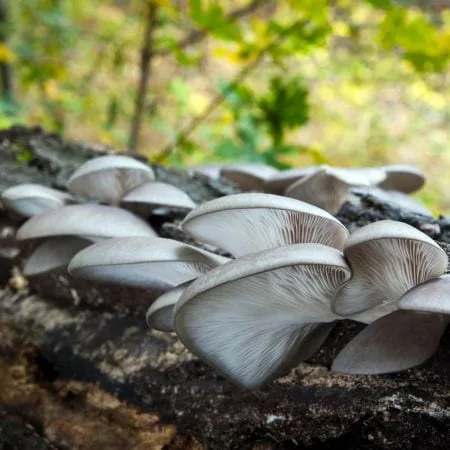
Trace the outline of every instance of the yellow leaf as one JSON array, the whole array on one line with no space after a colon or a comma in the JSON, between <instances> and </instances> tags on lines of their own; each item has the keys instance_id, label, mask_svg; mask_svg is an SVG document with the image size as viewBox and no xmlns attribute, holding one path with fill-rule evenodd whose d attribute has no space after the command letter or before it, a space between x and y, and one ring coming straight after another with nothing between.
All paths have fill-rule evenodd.
<instances>
[{"instance_id":1,"label":"yellow leaf","mask_svg":"<svg viewBox=\"0 0 450 450\"><path fill-rule=\"evenodd\" d=\"M189 108L195 115L199 115L202 114L205 110L209 103L209 100L207 96L203 94L196 92L195 92L191 95L190 100Z\"/></svg>"},{"instance_id":2,"label":"yellow leaf","mask_svg":"<svg viewBox=\"0 0 450 450\"><path fill-rule=\"evenodd\" d=\"M49 100L56 100L60 99L61 95L61 92L57 82L55 79L50 79L45 81L44 86L44 91Z\"/></svg>"},{"instance_id":3,"label":"yellow leaf","mask_svg":"<svg viewBox=\"0 0 450 450\"><path fill-rule=\"evenodd\" d=\"M16 56L8 47L4 42L0 42L0 62L4 62L9 63L13 62L16 60Z\"/></svg>"}]
</instances>

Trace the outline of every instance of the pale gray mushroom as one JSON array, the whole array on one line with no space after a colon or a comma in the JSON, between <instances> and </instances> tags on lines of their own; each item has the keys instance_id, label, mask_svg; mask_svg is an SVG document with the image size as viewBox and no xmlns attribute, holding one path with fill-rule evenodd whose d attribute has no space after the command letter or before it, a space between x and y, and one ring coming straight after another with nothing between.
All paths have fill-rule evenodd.
<instances>
[{"instance_id":1,"label":"pale gray mushroom","mask_svg":"<svg viewBox=\"0 0 450 450\"><path fill-rule=\"evenodd\" d=\"M263 164L249 163L242 163L238 164L228 165L221 169L220 173L223 177L236 183L239 188L244 191L257 190L262 191L266 182L278 172L278 170L271 166Z\"/></svg>"},{"instance_id":2,"label":"pale gray mushroom","mask_svg":"<svg viewBox=\"0 0 450 450\"><path fill-rule=\"evenodd\" d=\"M54 237L47 239L38 246L33 252L24 265L23 274L26 276L33 276L66 268L71 260L79 251L92 244L90 240L74 236L64 236L62 237Z\"/></svg>"},{"instance_id":3,"label":"pale gray mushroom","mask_svg":"<svg viewBox=\"0 0 450 450\"><path fill-rule=\"evenodd\" d=\"M76 277L92 280L142 288L159 288L166 289L195 278L214 267L229 260L223 257L171 239L140 237L128 237L101 241L89 247L76 254L69 266L69 273Z\"/></svg>"},{"instance_id":4,"label":"pale gray mushroom","mask_svg":"<svg viewBox=\"0 0 450 450\"><path fill-rule=\"evenodd\" d=\"M174 332L173 321L173 310L176 303L181 297L190 283L191 281L187 282L182 284L168 290L155 300L147 311L146 318L147 324L150 328L165 332Z\"/></svg>"},{"instance_id":5,"label":"pale gray mushroom","mask_svg":"<svg viewBox=\"0 0 450 450\"><path fill-rule=\"evenodd\" d=\"M333 214L338 212L347 198L351 187L360 186L373 186L385 179L385 173L382 169L372 168L333 168L326 166L322 166L318 170L294 183L286 189L285 195L317 206Z\"/></svg>"},{"instance_id":6,"label":"pale gray mushroom","mask_svg":"<svg viewBox=\"0 0 450 450\"><path fill-rule=\"evenodd\" d=\"M438 348L440 340L449 321L449 317L439 314L423 313L408 311L395 311L378 319L367 327L352 340L338 355L332 365L332 371L353 374L381 374L405 370L423 363L435 353Z\"/></svg>"},{"instance_id":7,"label":"pale gray mushroom","mask_svg":"<svg viewBox=\"0 0 450 450\"><path fill-rule=\"evenodd\" d=\"M318 166L309 166L311 167L306 167L289 169L281 171L275 174L266 181L264 185L264 191L269 193L281 195L285 192L286 189L295 182L310 175L317 170L318 170Z\"/></svg>"},{"instance_id":8,"label":"pale gray mushroom","mask_svg":"<svg viewBox=\"0 0 450 450\"><path fill-rule=\"evenodd\" d=\"M149 181L153 181L155 177L152 169L145 164L129 157L118 155L113 155L109 156L103 156L89 160L77 169L70 178L68 182L68 188L70 192L111 204L118 204L120 200L126 193L140 185Z\"/></svg>"},{"instance_id":9,"label":"pale gray mushroom","mask_svg":"<svg viewBox=\"0 0 450 450\"><path fill-rule=\"evenodd\" d=\"M275 247L298 243L318 243L342 249L349 233L341 223L325 211L307 203L285 197L259 193L248 193L231 195L213 200L199 206L188 214L182 223L182 229L199 241L222 248L237 257L249 253Z\"/></svg>"},{"instance_id":10,"label":"pale gray mushroom","mask_svg":"<svg viewBox=\"0 0 450 450\"><path fill-rule=\"evenodd\" d=\"M192 210L196 205L190 197L182 190L170 184L161 182L150 182L141 185L126 194L121 201L122 206L128 208L141 215L147 216L154 212L168 208L187 210Z\"/></svg>"},{"instance_id":11,"label":"pale gray mushroom","mask_svg":"<svg viewBox=\"0 0 450 450\"><path fill-rule=\"evenodd\" d=\"M81 205L71 205L48 211L40 215L34 216L21 226L17 232L17 239L20 240L45 238L55 236L77 236L95 240L127 236L156 236L155 231L145 222L131 213L122 209L108 206L92 204L83 204Z\"/></svg>"},{"instance_id":12,"label":"pale gray mushroom","mask_svg":"<svg viewBox=\"0 0 450 450\"><path fill-rule=\"evenodd\" d=\"M192 175L192 174L197 173L204 175L210 178L215 180L220 178L220 172L223 166L223 164L198 164L200 165L195 165L188 168L188 172Z\"/></svg>"},{"instance_id":13,"label":"pale gray mushroom","mask_svg":"<svg viewBox=\"0 0 450 450\"><path fill-rule=\"evenodd\" d=\"M350 265L353 274L352 279L341 288L332 303L332 308L335 313L344 316L359 313L366 317L365 321L370 322L397 309L397 303L406 292L414 287L431 279L441 276L446 270L448 261L446 253L430 238L418 230L404 223L387 220L373 223L361 228L350 235L344 250L344 254ZM364 320L361 316L357 320Z\"/></svg>"},{"instance_id":14,"label":"pale gray mushroom","mask_svg":"<svg viewBox=\"0 0 450 450\"><path fill-rule=\"evenodd\" d=\"M177 334L188 349L205 361L225 377L245 388L256 388L283 374L315 352L324 341L337 317L330 311L330 302L336 291L352 275L341 252L333 248L317 244L298 244L267 250L241 257L214 269L193 281L176 304L174 310L174 326Z\"/></svg>"},{"instance_id":15,"label":"pale gray mushroom","mask_svg":"<svg viewBox=\"0 0 450 450\"><path fill-rule=\"evenodd\" d=\"M425 184L425 177L422 171L415 167L406 165L391 165L383 167L386 173L386 179L379 184L380 187L386 190L391 190L400 191L406 193L411 193L420 189Z\"/></svg>"},{"instance_id":16,"label":"pale gray mushroom","mask_svg":"<svg viewBox=\"0 0 450 450\"><path fill-rule=\"evenodd\" d=\"M450 314L450 275L443 275L440 277L421 284L413 288L404 294L397 305L400 309L417 311L430 312L441 314Z\"/></svg>"},{"instance_id":17,"label":"pale gray mushroom","mask_svg":"<svg viewBox=\"0 0 450 450\"><path fill-rule=\"evenodd\" d=\"M52 209L59 208L70 203L74 203L75 199L70 194L62 192L58 190L37 184L23 184L11 187L2 192L1 196L1 200L8 209L24 217L31 217Z\"/></svg>"}]
</instances>

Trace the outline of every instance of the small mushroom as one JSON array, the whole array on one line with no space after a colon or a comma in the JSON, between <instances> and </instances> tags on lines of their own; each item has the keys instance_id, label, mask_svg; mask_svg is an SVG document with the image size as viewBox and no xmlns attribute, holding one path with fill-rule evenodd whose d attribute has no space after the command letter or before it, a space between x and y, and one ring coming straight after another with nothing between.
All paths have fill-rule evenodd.
<instances>
[{"instance_id":1,"label":"small mushroom","mask_svg":"<svg viewBox=\"0 0 450 450\"><path fill-rule=\"evenodd\" d=\"M282 195L289 186L303 178L310 175L317 170L318 170L318 166L312 166L308 167L296 168L280 171L275 174L265 182L264 191L273 194Z\"/></svg>"},{"instance_id":2,"label":"small mushroom","mask_svg":"<svg viewBox=\"0 0 450 450\"><path fill-rule=\"evenodd\" d=\"M349 233L341 223L325 211L306 203L285 197L259 193L248 193L231 195L213 200L199 206L188 214L182 223L182 229L199 241L222 248L237 257L249 253L275 247L298 243L318 243L342 249Z\"/></svg>"},{"instance_id":3,"label":"small mushroom","mask_svg":"<svg viewBox=\"0 0 450 450\"><path fill-rule=\"evenodd\" d=\"M220 174L225 178L234 182L241 190L246 191L256 190L261 191L264 189L265 182L268 180L279 171L273 167L263 164L240 163L240 164L228 165L222 168Z\"/></svg>"},{"instance_id":4,"label":"small mushroom","mask_svg":"<svg viewBox=\"0 0 450 450\"><path fill-rule=\"evenodd\" d=\"M68 188L70 192L83 196L96 199L99 201L111 204L118 204L120 200L126 193L142 184L155 179L152 169L145 164L129 157L117 155L103 156L89 160L77 169L70 178L68 182Z\"/></svg>"},{"instance_id":5,"label":"small mushroom","mask_svg":"<svg viewBox=\"0 0 450 450\"><path fill-rule=\"evenodd\" d=\"M190 281L187 282L168 290L155 300L147 311L146 320L148 326L159 331L168 332L174 332L173 321L173 309L178 300L180 299L190 282Z\"/></svg>"},{"instance_id":6,"label":"small mushroom","mask_svg":"<svg viewBox=\"0 0 450 450\"><path fill-rule=\"evenodd\" d=\"M169 208L185 210L192 210L196 205L190 197L185 192L174 186L167 183L159 182L150 182L141 185L126 194L121 201L122 206L126 207L142 215L147 216L159 209Z\"/></svg>"},{"instance_id":7,"label":"small mushroom","mask_svg":"<svg viewBox=\"0 0 450 450\"><path fill-rule=\"evenodd\" d=\"M23 184L7 188L1 195L1 200L9 210L13 211L23 217L31 217L52 209L59 208L67 204L75 202L74 198L69 194L44 186L37 184Z\"/></svg>"},{"instance_id":8,"label":"small mushroom","mask_svg":"<svg viewBox=\"0 0 450 450\"><path fill-rule=\"evenodd\" d=\"M374 168L360 168L356 169L334 168L323 166L308 176L301 179L290 186L285 190L285 195L314 205L324 209L332 214L336 214L346 200L349 193L350 188L356 186L373 186L385 179L385 174L383 170Z\"/></svg>"},{"instance_id":9,"label":"small mushroom","mask_svg":"<svg viewBox=\"0 0 450 450\"><path fill-rule=\"evenodd\" d=\"M204 175L210 178L215 180L220 178L220 172L223 166L223 164L198 164L200 165L191 166L188 170L188 171L191 175L197 173Z\"/></svg>"},{"instance_id":10,"label":"small mushroom","mask_svg":"<svg viewBox=\"0 0 450 450\"><path fill-rule=\"evenodd\" d=\"M33 276L57 270L65 269L71 260L79 251L92 244L92 241L74 236L65 236L61 237L53 237L46 240L37 247L27 261L24 266L23 272L25 276Z\"/></svg>"},{"instance_id":11,"label":"small mushroom","mask_svg":"<svg viewBox=\"0 0 450 450\"><path fill-rule=\"evenodd\" d=\"M177 334L188 349L205 361L227 378L244 388L256 388L283 374L316 351L324 341L337 317L330 311L330 301L339 287L350 278L351 273L341 252L333 248L317 244L296 244L267 250L238 258L214 269L198 278L190 284L174 308L174 326Z\"/></svg>"},{"instance_id":12,"label":"small mushroom","mask_svg":"<svg viewBox=\"0 0 450 450\"><path fill-rule=\"evenodd\" d=\"M78 236L94 240L127 236L156 236L155 231L141 219L129 212L118 208L107 206L92 204L84 204L80 205L71 205L48 211L42 214L30 218L26 223L21 226L17 232L17 239L20 240L44 238L55 236Z\"/></svg>"},{"instance_id":13,"label":"small mushroom","mask_svg":"<svg viewBox=\"0 0 450 450\"><path fill-rule=\"evenodd\" d=\"M126 237L101 241L81 251L74 257L69 266L69 273L76 277L93 280L141 288L165 288L172 287L197 277L202 273L209 271L211 268L228 261L229 259L171 239L142 237Z\"/></svg>"},{"instance_id":14,"label":"small mushroom","mask_svg":"<svg viewBox=\"0 0 450 450\"><path fill-rule=\"evenodd\" d=\"M391 165L383 167L386 173L386 179L377 185L386 190L391 190L400 191L406 193L411 193L421 189L425 182L425 176L418 168L406 165Z\"/></svg>"},{"instance_id":15,"label":"small mushroom","mask_svg":"<svg viewBox=\"0 0 450 450\"><path fill-rule=\"evenodd\" d=\"M413 288L404 294L397 305L400 309L418 311L431 312L441 314L450 314L450 275L443 275L440 277L421 284Z\"/></svg>"},{"instance_id":16,"label":"small mushroom","mask_svg":"<svg viewBox=\"0 0 450 450\"><path fill-rule=\"evenodd\" d=\"M403 294L414 287L431 279L439 277L446 271L448 261L446 253L430 238L418 230L404 223L386 220L373 223L361 228L350 235L344 250L344 254L349 263L353 273L352 279L341 288L332 303L332 308L335 313L344 316L359 313L366 315L368 323L397 309L397 303Z\"/></svg>"},{"instance_id":17,"label":"small mushroom","mask_svg":"<svg viewBox=\"0 0 450 450\"><path fill-rule=\"evenodd\" d=\"M353 339L337 356L332 365L332 371L353 374L381 374L405 370L425 362L429 358L436 352L441 338L450 319L444 315L407 311L396 311L380 318L368 326Z\"/></svg>"}]
</instances>

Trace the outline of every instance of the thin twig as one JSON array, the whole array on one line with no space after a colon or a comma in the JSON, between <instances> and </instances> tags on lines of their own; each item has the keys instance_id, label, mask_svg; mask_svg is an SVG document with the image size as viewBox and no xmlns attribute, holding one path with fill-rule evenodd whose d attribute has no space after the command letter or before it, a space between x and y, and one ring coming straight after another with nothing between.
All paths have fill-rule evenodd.
<instances>
[{"instance_id":1,"label":"thin twig","mask_svg":"<svg viewBox=\"0 0 450 450\"><path fill-rule=\"evenodd\" d=\"M153 37L157 24L157 12L158 8L157 3L153 0L149 0L147 6L147 12L146 25L141 53L140 78L139 86L136 94L135 105L135 110L131 126L131 129L129 139L129 152L136 152L139 145L139 140L143 113L145 109L147 90L150 78L152 58L154 54L153 47Z\"/></svg>"},{"instance_id":2,"label":"thin twig","mask_svg":"<svg viewBox=\"0 0 450 450\"><path fill-rule=\"evenodd\" d=\"M179 143L183 141L191 135L225 100L228 94L238 86L262 61L267 52L268 52L278 45L289 32L299 24L299 21L295 21L291 26L286 29L275 38L266 46L259 51L255 58L240 70L234 78L221 93L217 94L211 101L205 110L202 114L193 118L177 135L176 139L164 147L152 160L155 162L159 162L165 159Z\"/></svg>"},{"instance_id":3,"label":"thin twig","mask_svg":"<svg viewBox=\"0 0 450 450\"><path fill-rule=\"evenodd\" d=\"M226 20L228 22L232 22L242 17L255 11L262 6L268 4L270 0L254 0L249 4L243 7L231 11ZM179 49L183 49L187 47L198 43L204 39L208 36L208 30L203 29L199 29L191 32L176 45ZM165 56L171 53L171 49L165 48L154 50L154 56Z\"/></svg>"}]
</instances>

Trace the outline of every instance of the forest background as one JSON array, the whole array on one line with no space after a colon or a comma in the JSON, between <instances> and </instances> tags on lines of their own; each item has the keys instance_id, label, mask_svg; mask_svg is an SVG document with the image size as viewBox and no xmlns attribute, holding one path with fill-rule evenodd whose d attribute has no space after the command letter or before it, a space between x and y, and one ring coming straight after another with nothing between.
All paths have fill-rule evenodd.
<instances>
[{"instance_id":1,"label":"forest background","mask_svg":"<svg viewBox=\"0 0 450 450\"><path fill-rule=\"evenodd\" d=\"M429 178L423 191L415 195L437 213L450 213L450 56L450 0L439 0L16 0L0 0L0 129L15 124L40 125L67 138L109 144L124 151L140 152L154 162L183 166L207 162L244 161L268 163L280 168L321 164L340 166L370 166L407 163L423 168ZM18 158L27 161L27 151L18 148Z\"/></svg>"}]
</instances>

